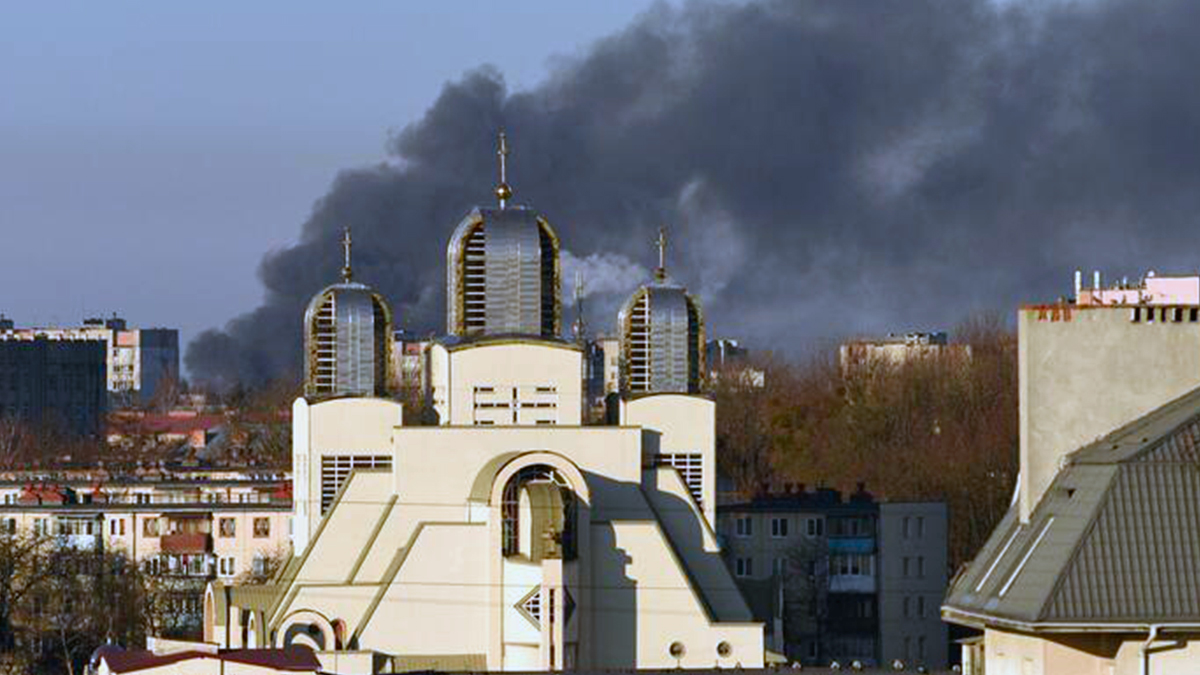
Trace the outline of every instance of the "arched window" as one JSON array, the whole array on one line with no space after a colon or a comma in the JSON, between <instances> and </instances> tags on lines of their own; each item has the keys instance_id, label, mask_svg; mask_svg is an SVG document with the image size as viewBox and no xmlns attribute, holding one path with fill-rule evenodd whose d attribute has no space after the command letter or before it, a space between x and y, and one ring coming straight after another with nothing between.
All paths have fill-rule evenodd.
<instances>
[{"instance_id":1,"label":"arched window","mask_svg":"<svg viewBox=\"0 0 1200 675\"><path fill-rule=\"evenodd\" d=\"M576 552L575 521L578 503L568 480L553 468L545 465L532 465L521 469L509 479L504 488L501 507L502 513L502 543L504 556L525 556L535 563L548 558L574 559Z\"/></svg>"}]
</instances>

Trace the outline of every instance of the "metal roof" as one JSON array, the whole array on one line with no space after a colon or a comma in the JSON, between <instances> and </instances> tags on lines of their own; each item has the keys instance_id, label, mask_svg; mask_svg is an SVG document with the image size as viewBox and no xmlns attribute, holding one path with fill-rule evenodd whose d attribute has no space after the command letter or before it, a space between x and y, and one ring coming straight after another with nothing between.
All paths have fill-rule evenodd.
<instances>
[{"instance_id":1,"label":"metal roof","mask_svg":"<svg viewBox=\"0 0 1200 675\"><path fill-rule=\"evenodd\" d=\"M979 554L952 585L942 612L946 618L973 625L995 623L1036 630L1083 624L1099 630L1144 623L1200 623L1200 392L1199 388L1071 454L1025 525L1019 522L1017 506L1011 507Z\"/></svg>"}]
</instances>

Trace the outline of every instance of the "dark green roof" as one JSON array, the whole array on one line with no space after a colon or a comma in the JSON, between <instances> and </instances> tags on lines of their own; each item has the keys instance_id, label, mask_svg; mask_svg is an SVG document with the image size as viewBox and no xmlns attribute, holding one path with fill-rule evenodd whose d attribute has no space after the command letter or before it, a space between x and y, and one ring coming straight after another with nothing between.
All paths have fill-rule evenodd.
<instances>
[{"instance_id":1,"label":"dark green roof","mask_svg":"<svg viewBox=\"0 0 1200 675\"><path fill-rule=\"evenodd\" d=\"M1071 454L1025 525L1020 524L1015 504L998 525L977 557L953 583L942 612L947 619L975 625L995 624L1035 630L1086 624L1098 629L1150 623L1200 623L1200 392L1199 388Z\"/></svg>"}]
</instances>

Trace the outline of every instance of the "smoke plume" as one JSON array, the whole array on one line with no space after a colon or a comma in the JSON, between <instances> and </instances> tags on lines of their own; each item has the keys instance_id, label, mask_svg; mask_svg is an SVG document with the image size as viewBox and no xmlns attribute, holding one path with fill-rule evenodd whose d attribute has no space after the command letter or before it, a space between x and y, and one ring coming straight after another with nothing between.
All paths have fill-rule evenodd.
<instances>
[{"instance_id":1,"label":"smoke plume","mask_svg":"<svg viewBox=\"0 0 1200 675\"><path fill-rule=\"evenodd\" d=\"M657 262L653 242L659 224L670 225L669 272L701 295L712 334L741 338L753 346L795 353L818 341L848 334L942 328L981 308L1009 312L1020 302L1052 299L1069 291L1075 267L1125 274L1194 270L1197 262L1190 235L1200 206L1200 95L1192 71L1200 59L1200 3L1190 0L1000 3L987 0L825 1L767 0L734 5L695 2L678 9L660 5L557 71L533 91L507 92L501 73L485 67L447 84L424 116L390 140L386 163L342 172L304 225L297 245L265 256L260 271L266 303L199 337L188 347L187 364L194 377L218 381L257 380L296 370L300 357L301 317L308 297L338 276L340 227L354 227L356 277L377 287L395 304L399 324L420 333L443 327L444 247L453 227L474 203L487 203L494 178L494 133L503 126L513 142L509 176L518 202L536 207L554 223L575 267L591 272L587 323L596 330L612 326L612 310Z\"/></svg>"}]
</instances>

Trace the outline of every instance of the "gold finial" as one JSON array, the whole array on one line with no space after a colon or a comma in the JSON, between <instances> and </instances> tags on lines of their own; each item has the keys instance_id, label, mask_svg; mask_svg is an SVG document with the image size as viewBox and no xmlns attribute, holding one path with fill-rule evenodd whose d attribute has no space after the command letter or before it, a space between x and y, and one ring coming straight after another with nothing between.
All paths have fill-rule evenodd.
<instances>
[{"instance_id":1,"label":"gold finial","mask_svg":"<svg viewBox=\"0 0 1200 675\"><path fill-rule=\"evenodd\" d=\"M348 226L344 228L344 235L342 241L344 252L344 266L342 270L343 281L348 283L352 279L351 256L351 247L352 243L350 227Z\"/></svg>"},{"instance_id":2,"label":"gold finial","mask_svg":"<svg viewBox=\"0 0 1200 675\"><path fill-rule=\"evenodd\" d=\"M655 273L656 279L661 282L666 280L665 258L667 242L666 227L662 225L659 229L659 233L655 242L658 249L659 263Z\"/></svg>"},{"instance_id":3,"label":"gold finial","mask_svg":"<svg viewBox=\"0 0 1200 675\"><path fill-rule=\"evenodd\" d=\"M507 184L506 167L506 163L507 157L510 151L507 141L507 137L505 132L501 130L498 136L498 147L497 152L499 167L499 182L495 189L495 194L498 199L501 210L506 207L507 201L512 197L512 188Z\"/></svg>"}]
</instances>

